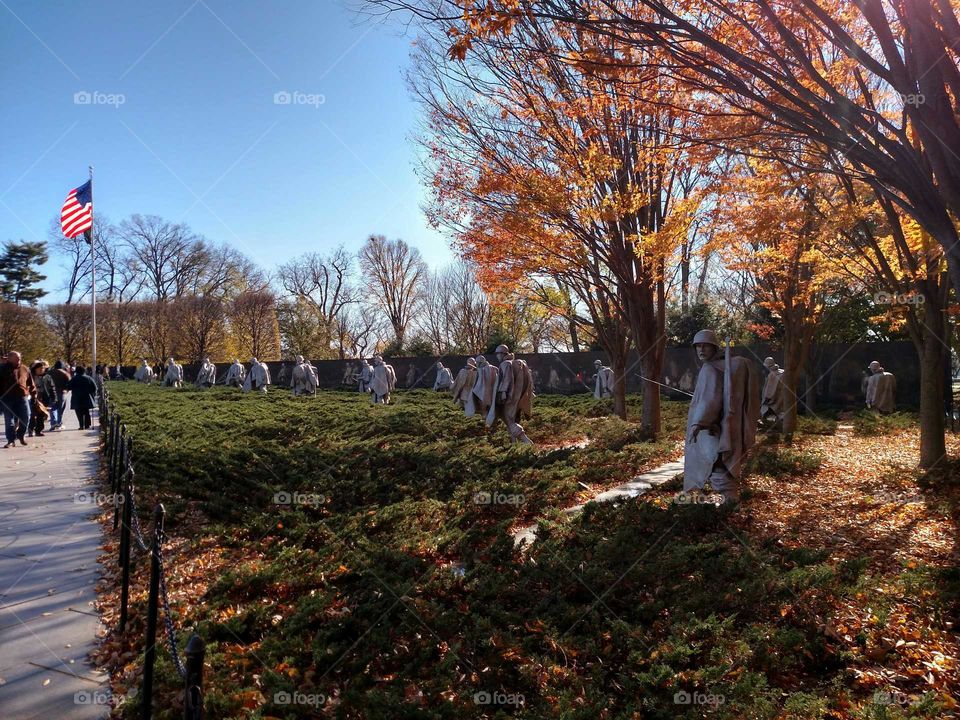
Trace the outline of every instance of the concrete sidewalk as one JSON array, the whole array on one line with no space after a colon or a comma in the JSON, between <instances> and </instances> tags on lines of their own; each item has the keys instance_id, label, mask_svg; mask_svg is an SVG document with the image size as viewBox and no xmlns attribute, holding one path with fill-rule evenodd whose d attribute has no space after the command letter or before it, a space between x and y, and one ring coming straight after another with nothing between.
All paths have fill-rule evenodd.
<instances>
[{"instance_id":1,"label":"concrete sidewalk","mask_svg":"<svg viewBox=\"0 0 960 720\"><path fill-rule=\"evenodd\" d=\"M654 487L671 481L683 472L683 458L669 462L636 477L625 483L596 495L587 502L610 502L635 497L644 493ZM539 525L535 523L518 529L513 532L515 545L525 544L532 545L536 540L536 531ZM581 513L586 504L586 502L565 509L564 512L569 515L575 515Z\"/></svg>"},{"instance_id":2,"label":"concrete sidewalk","mask_svg":"<svg viewBox=\"0 0 960 720\"><path fill-rule=\"evenodd\" d=\"M95 515L98 428L80 432L74 412L67 410L63 431L25 439L29 445L0 450L0 719L9 720L55 719L60 720L88 720L106 716L109 710L108 677L89 666L85 657L94 647L100 623L94 608L101 534Z\"/></svg>"}]
</instances>

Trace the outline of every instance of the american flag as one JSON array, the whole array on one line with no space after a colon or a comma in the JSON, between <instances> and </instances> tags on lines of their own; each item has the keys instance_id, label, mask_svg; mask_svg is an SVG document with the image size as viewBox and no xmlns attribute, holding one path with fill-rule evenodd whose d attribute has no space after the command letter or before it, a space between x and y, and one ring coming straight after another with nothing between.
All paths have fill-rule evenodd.
<instances>
[{"instance_id":1,"label":"american flag","mask_svg":"<svg viewBox=\"0 0 960 720\"><path fill-rule=\"evenodd\" d=\"M61 216L61 226L63 235L68 238L74 238L92 227L93 217L92 188L92 179L75 189L70 191L62 207Z\"/></svg>"}]
</instances>

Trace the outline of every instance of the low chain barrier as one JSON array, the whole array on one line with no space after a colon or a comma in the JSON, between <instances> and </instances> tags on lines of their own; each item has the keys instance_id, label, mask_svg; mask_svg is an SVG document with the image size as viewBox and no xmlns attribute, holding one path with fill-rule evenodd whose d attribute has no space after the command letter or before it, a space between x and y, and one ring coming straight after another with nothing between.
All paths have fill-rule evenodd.
<instances>
[{"instance_id":1,"label":"low chain barrier","mask_svg":"<svg viewBox=\"0 0 960 720\"><path fill-rule=\"evenodd\" d=\"M189 638L182 658L178 648L176 634L169 603L163 553L166 537L164 531L165 510L162 504L155 506L153 530L146 538L140 523L136 502L135 470L133 461L132 440L114 407L103 383L99 383L99 412L103 459L114 505L113 530L119 532L119 564L121 571L120 609L118 632L123 634L127 627L131 565L134 559L134 546L139 549L140 557L148 556L151 569L147 613L147 626L144 649L144 667L141 694L141 718L151 720L153 708L153 685L157 643L157 625L161 609L166 641L174 667L184 683L184 720L203 720L203 685L202 680L205 644L196 633Z\"/></svg>"}]
</instances>

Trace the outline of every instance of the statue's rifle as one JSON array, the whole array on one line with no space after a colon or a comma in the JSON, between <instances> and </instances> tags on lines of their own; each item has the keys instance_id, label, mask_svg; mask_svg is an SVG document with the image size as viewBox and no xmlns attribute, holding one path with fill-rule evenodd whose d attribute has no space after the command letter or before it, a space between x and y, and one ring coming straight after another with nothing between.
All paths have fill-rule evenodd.
<instances>
[{"instance_id":1,"label":"statue's rifle","mask_svg":"<svg viewBox=\"0 0 960 720\"><path fill-rule=\"evenodd\" d=\"M636 376L645 381L650 382L657 385L668 389L674 392L677 392L688 396L692 398L693 394L679 389L679 388L656 381L646 377L636 372Z\"/></svg>"}]
</instances>

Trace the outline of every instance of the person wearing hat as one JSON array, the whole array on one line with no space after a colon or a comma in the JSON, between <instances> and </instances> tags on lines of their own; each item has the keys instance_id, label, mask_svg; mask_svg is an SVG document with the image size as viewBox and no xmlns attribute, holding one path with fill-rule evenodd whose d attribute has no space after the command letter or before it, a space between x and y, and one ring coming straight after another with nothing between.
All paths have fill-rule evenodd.
<instances>
[{"instance_id":1,"label":"person wearing hat","mask_svg":"<svg viewBox=\"0 0 960 720\"><path fill-rule=\"evenodd\" d=\"M452 387L453 402L463 408L466 416L471 416L474 412L473 395L472 390L476 381L477 373L477 364L475 358L468 358L466 362L466 366L459 371Z\"/></svg>"},{"instance_id":2,"label":"person wearing hat","mask_svg":"<svg viewBox=\"0 0 960 720\"><path fill-rule=\"evenodd\" d=\"M885 414L895 412L896 383L894 375L886 371L878 361L872 361L868 367L871 374L867 381L866 398L866 408Z\"/></svg>"},{"instance_id":3,"label":"person wearing hat","mask_svg":"<svg viewBox=\"0 0 960 720\"><path fill-rule=\"evenodd\" d=\"M134 380L141 383L150 384L154 380L155 374L153 368L149 366L149 365L145 358L142 358L140 366L137 369L134 374Z\"/></svg>"},{"instance_id":4,"label":"person wearing hat","mask_svg":"<svg viewBox=\"0 0 960 720\"><path fill-rule=\"evenodd\" d=\"M612 397L613 393L614 379L611 368L603 366L602 361L598 359L594 361L595 371L595 380L594 397L597 399L608 397Z\"/></svg>"},{"instance_id":5,"label":"person wearing hat","mask_svg":"<svg viewBox=\"0 0 960 720\"><path fill-rule=\"evenodd\" d=\"M216 382L216 367L211 361L209 357L205 357L198 372L195 384L197 388L209 388L214 386Z\"/></svg>"},{"instance_id":6,"label":"person wearing hat","mask_svg":"<svg viewBox=\"0 0 960 720\"><path fill-rule=\"evenodd\" d=\"M510 435L512 443L532 444L519 422L524 417L530 417L533 393L533 384L532 375L528 366L523 360L516 359L507 346L501 344L496 348L495 353L499 366L499 374L494 403L487 412L486 423L488 427L492 427L498 418L504 421Z\"/></svg>"},{"instance_id":7,"label":"person wearing hat","mask_svg":"<svg viewBox=\"0 0 960 720\"><path fill-rule=\"evenodd\" d=\"M495 395L499 377L499 372L496 367L490 364L484 355L479 355L475 358L476 368L476 378L471 391L471 405L482 418L486 417L490 409L495 403Z\"/></svg>"},{"instance_id":8,"label":"person wearing hat","mask_svg":"<svg viewBox=\"0 0 960 720\"><path fill-rule=\"evenodd\" d=\"M764 367L768 372L761 394L760 420L766 429L773 430L779 426L781 430L786 407L784 390L782 382L783 371L772 357L767 357L763 362Z\"/></svg>"},{"instance_id":9,"label":"person wearing hat","mask_svg":"<svg viewBox=\"0 0 960 720\"><path fill-rule=\"evenodd\" d=\"M182 383L184 377L182 365L176 363L173 357L169 357L167 362L166 371L164 376L163 385L177 388L182 387Z\"/></svg>"},{"instance_id":10,"label":"person wearing hat","mask_svg":"<svg viewBox=\"0 0 960 720\"><path fill-rule=\"evenodd\" d=\"M450 390L453 384L453 379L452 374L449 369L442 365L442 362L438 361L436 364L436 377L433 389L435 391L443 391Z\"/></svg>"},{"instance_id":11,"label":"person wearing hat","mask_svg":"<svg viewBox=\"0 0 960 720\"><path fill-rule=\"evenodd\" d=\"M250 362L251 366L244 379L242 390L244 392L257 391L263 393L267 393L267 386L271 384L271 380L268 366L263 362L259 361L256 357L252 357Z\"/></svg>"},{"instance_id":12,"label":"person wearing hat","mask_svg":"<svg viewBox=\"0 0 960 720\"><path fill-rule=\"evenodd\" d=\"M395 389L396 381L396 375L393 367L385 362L380 354L373 355L373 367L370 388L372 392L372 402L375 404L389 404L390 400L390 393Z\"/></svg>"},{"instance_id":13,"label":"person wearing hat","mask_svg":"<svg viewBox=\"0 0 960 720\"><path fill-rule=\"evenodd\" d=\"M231 387L242 387L245 381L246 371L243 365L236 357L234 361L228 370L224 381L226 386Z\"/></svg>"},{"instance_id":14,"label":"person wearing hat","mask_svg":"<svg viewBox=\"0 0 960 720\"><path fill-rule=\"evenodd\" d=\"M316 368L306 361L302 355L298 355L291 375L290 386L294 396L307 395L315 395L318 387L318 374Z\"/></svg>"},{"instance_id":15,"label":"person wearing hat","mask_svg":"<svg viewBox=\"0 0 960 720\"><path fill-rule=\"evenodd\" d=\"M358 391L362 393L366 393L370 391L369 388L372 377L372 368L365 358L361 358L359 371L357 375Z\"/></svg>"},{"instance_id":16,"label":"person wearing hat","mask_svg":"<svg viewBox=\"0 0 960 720\"><path fill-rule=\"evenodd\" d=\"M740 357L723 357L720 353L720 343L714 330L701 330L695 336L693 342L700 368L689 410L684 458L684 492L701 491L709 480L714 492L722 495L725 502L738 502L740 494L740 479L745 455L755 442L759 412L759 384L756 372L750 362Z\"/></svg>"}]
</instances>

